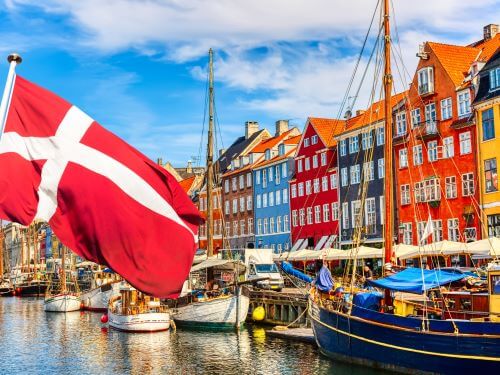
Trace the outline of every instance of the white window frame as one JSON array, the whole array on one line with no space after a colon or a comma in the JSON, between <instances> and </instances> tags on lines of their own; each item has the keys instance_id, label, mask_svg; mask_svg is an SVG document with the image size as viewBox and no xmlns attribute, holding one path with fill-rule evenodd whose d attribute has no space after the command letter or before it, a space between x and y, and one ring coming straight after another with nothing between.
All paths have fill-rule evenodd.
<instances>
[{"instance_id":1,"label":"white window frame","mask_svg":"<svg viewBox=\"0 0 500 375\"><path fill-rule=\"evenodd\" d=\"M458 114L459 118L471 114L471 97L469 88L461 91L457 92L457 100Z\"/></svg>"},{"instance_id":2,"label":"white window frame","mask_svg":"<svg viewBox=\"0 0 500 375\"><path fill-rule=\"evenodd\" d=\"M441 116L441 120L447 120L451 118L452 118L452 99L453 98L450 97L443 99L440 102Z\"/></svg>"}]
</instances>

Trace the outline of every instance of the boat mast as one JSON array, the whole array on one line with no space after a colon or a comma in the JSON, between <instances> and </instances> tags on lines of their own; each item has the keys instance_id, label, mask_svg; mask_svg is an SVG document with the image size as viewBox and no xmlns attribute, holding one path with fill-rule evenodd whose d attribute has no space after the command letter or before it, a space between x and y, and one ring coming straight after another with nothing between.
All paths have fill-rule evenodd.
<instances>
[{"instance_id":1,"label":"boat mast","mask_svg":"<svg viewBox=\"0 0 500 375\"><path fill-rule=\"evenodd\" d=\"M64 293L66 290L66 277L65 264L66 246L63 246L62 249L62 259L61 264L62 262L61 281L61 293Z\"/></svg>"},{"instance_id":2,"label":"boat mast","mask_svg":"<svg viewBox=\"0 0 500 375\"><path fill-rule=\"evenodd\" d=\"M3 226L3 220L0 220L0 242L1 240L0 247L0 283L2 279L3 281L4 269L4 264L5 238L5 234Z\"/></svg>"},{"instance_id":3,"label":"boat mast","mask_svg":"<svg viewBox=\"0 0 500 375\"><path fill-rule=\"evenodd\" d=\"M23 228L19 228L20 235L21 239L21 246L20 250L21 254L21 273L24 272L24 246L25 240L24 242L25 236L25 232Z\"/></svg>"},{"instance_id":4,"label":"boat mast","mask_svg":"<svg viewBox=\"0 0 500 375\"><path fill-rule=\"evenodd\" d=\"M212 194L214 177L213 164L213 151L214 107L214 95L213 72L213 52L211 48L209 50L209 122L208 133L207 156L207 161L206 165L207 171L206 175L207 197L207 213L206 224L207 246L207 256L213 256L213 201Z\"/></svg>"},{"instance_id":5,"label":"boat mast","mask_svg":"<svg viewBox=\"0 0 500 375\"><path fill-rule=\"evenodd\" d=\"M384 0L384 14L383 18L384 26L384 80L383 78L384 90L385 126L385 144L384 153L385 175L384 183L385 193L384 230L384 242L385 250L384 259L385 263L391 262L393 236L394 218L393 214L394 204L394 196L392 172L393 170L393 147L392 143L393 139L391 99L391 95L393 80L391 72L391 45L390 34L389 11L389 0Z\"/></svg>"}]
</instances>

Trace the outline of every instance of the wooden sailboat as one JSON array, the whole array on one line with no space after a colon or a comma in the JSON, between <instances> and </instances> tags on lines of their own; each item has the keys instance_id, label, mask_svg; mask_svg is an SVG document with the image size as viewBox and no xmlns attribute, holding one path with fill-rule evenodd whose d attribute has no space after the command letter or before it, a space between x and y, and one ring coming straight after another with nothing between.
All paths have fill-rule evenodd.
<instances>
[{"instance_id":1,"label":"wooden sailboat","mask_svg":"<svg viewBox=\"0 0 500 375\"><path fill-rule=\"evenodd\" d=\"M82 291L81 296L82 307L84 310L95 311L107 311L110 298L113 294L117 294L119 289L119 283L121 279L119 275L113 272L109 272L103 267L96 265L97 269L91 270L90 287L86 290Z\"/></svg>"},{"instance_id":2,"label":"wooden sailboat","mask_svg":"<svg viewBox=\"0 0 500 375\"><path fill-rule=\"evenodd\" d=\"M111 297L108 308L108 318L109 326L117 330L129 332L151 332L164 331L170 329L170 315L168 307L161 304L159 299L148 296L137 290L124 281L119 285L119 294Z\"/></svg>"},{"instance_id":3,"label":"wooden sailboat","mask_svg":"<svg viewBox=\"0 0 500 375\"><path fill-rule=\"evenodd\" d=\"M218 329L240 327L243 323L247 315L249 306L249 297L245 289L237 286L238 272L233 280L237 283L230 288L216 290L208 290L204 285L202 290L191 290L188 295L176 301L169 301L174 307L174 320L180 326L213 328ZM215 264L222 265L214 259L213 238L214 229L213 212L213 190L215 178L213 156L214 108L213 54L212 48L209 52L209 119L206 168L207 212L206 224L207 240L207 260L200 265L195 266L192 270L205 272L207 282L213 283L216 269ZM235 262L231 261L224 261L234 268ZM191 278L187 283L192 284Z\"/></svg>"},{"instance_id":4,"label":"wooden sailboat","mask_svg":"<svg viewBox=\"0 0 500 375\"><path fill-rule=\"evenodd\" d=\"M52 282L46 292L44 303L44 310L48 312L67 312L80 310L81 299L76 280L72 280L71 273L69 276L66 271L66 247L63 247L62 250L60 275L59 276L59 282L57 283ZM72 281L68 282L68 277Z\"/></svg>"},{"instance_id":5,"label":"wooden sailboat","mask_svg":"<svg viewBox=\"0 0 500 375\"><path fill-rule=\"evenodd\" d=\"M5 243L5 235L3 225L3 221L0 220L0 296L10 296L13 294L13 290L11 282L9 278L4 276L4 263L5 248L6 250Z\"/></svg>"},{"instance_id":6,"label":"wooden sailboat","mask_svg":"<svg viewBox=\"0 0 500 375\"><path fill-rule=\"evenodd\" d=\"M490 310L489 318L464 320L435 318L428 314L421 316L403 316L394 314L391 290L404 290L404 276L416 270L422 274L422 294L428 289L424 281L427 276L434 280L441 280L436 271L413 269L401 271L398 281L389 282L389 277L378 281L378 286L385 288L385 294L381 299L372 292L354 290L351 286L349 295L341 294L325 294L312 289L309 300L308 314L311 321L315 338L321 352L334 359L394 371L409 373L466 373L480 370L492 373L498 371L500 363L500 310L499 291L493 287L500 279L500 264L492 264L488 270ZM392 115L391 100L392 80L390 60L391 45L389 21L389 0L383 0L384 57L384 75L383 80L385 97L384 101L385 115L385 213L384 230L385 262L391 264L394 224L394 209L392 169L393 156L392 139ZM372 296L376 302L370 308L362 303ZM438 288L442 283L438 282L433 287Z\"/></svg>"}]
</instances>

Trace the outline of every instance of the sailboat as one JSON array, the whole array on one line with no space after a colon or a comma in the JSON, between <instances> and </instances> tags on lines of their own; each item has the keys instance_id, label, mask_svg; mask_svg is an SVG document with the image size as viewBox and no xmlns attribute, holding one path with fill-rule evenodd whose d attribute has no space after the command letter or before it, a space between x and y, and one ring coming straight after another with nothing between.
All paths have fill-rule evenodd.
<instances>
[{"instance_id":1,"label":"sailboat","mask_svg":"<svg viewBox=\"0 0 500 375\"><path fill-rule=\"evenodd\" d=\"M81 301L76 280L72 280L71 274L68 275L66 271L66 255L67 247L62 247L61 265L59 279L57 283L51 282L45 294L44 306L44 310L48 312L67 312L80 310ZM68 277L71 281L68 283Z\"/></svg>"},{"instance_id":2,"label":"sailboat","mask_svg":"<svg viewBox=\"0 0 500 375\"><path fill-rule=\"evenodd\" d=\"M213 158L214 105L213 56L213 52L210 48L209 53L209 118L206 174L207 210L206 226L207 238L207 260L195 266L191 270L189 280L184 284L191 286L186 296L168 303L173 307L173 318L177 325L190 327L218 329L231 328L239 329L244 322L248 313L249 305L249 294L246 288L238 285L239 270L244 270L244 266L238 261L218 259L214 256L213 239L214 228L213 211L213 190L215 178ZM230 271L234 282L231 286L225 285L214 289L215 273L222 270ZM211 284L209 289L204 285L192 289L194 274L203 273L206 284Z\"/></svg>"},{"instance_id":3,"label":"sailboat","mask_svg":"<svg viewBox=\"0 0 500 375\"><path fill-rule=\"evenodd\" d=\"M3 221L0 221L0 296L10 296L13 294L13 290L11 282L9 278L4 278L4 267L5 243L5 234L3 226Z\"/></svg>"},{"instance_id":4,"label":"sailboat","mask_svg":"<svg viewBox=\"0 0 500 375\"><path fill-rule=\"evenodd\" d=\"M310 292L308 314L320 352L334 359L391 371L410 373L465 373L481 371L488 373L497 372L500 365L500 296L496 284L500 278L500 263L491 263L488 269L490 314L487 318L463 320L434 318L431 314L402 316L394 313L391 291L404 291L423 295L428 290L438 288L458 279L456 274L440 271L409 268L371 283L375 287L384 289L384 295L370 291L353 289L352 282L348 293L325 294L313 288ZM393 164L391 91L392 87L391 62L391 46L389 18L389 0L383 0L384 64L385 156L385 196L384 229L385 263L390 265L393 252L392 245L394 236L394 189L392 175Z\"/></svg>"},{"instance_id":5,"label":"sailboat","mask_svg":"<svg viewBox=\"0 0 500 375\"><path fill-rule=\"evenodd\" d=\"M81 296L82 307L84 310L95 311L107 311L109 301L111 296L118 293L120 278L118 274L116 274L107 268L101 267L103 266L94 265L98 269L91 269L88 282L90 287L87 289L82 291Z\"/></svg>"}]
</instances>

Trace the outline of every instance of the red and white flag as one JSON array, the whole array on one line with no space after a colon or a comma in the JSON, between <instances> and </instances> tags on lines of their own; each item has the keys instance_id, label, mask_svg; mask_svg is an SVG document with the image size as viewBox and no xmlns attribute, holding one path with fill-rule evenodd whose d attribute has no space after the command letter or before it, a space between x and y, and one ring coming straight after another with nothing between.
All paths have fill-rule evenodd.
<instances>
[{"instance_id":1,"label":"red and white flag","mask_svg":"<svg viewBox=\"0 0 500 375\"><path fill-rule=\"evenodd\" d=\"M195 252L200 214L173 176L119 138L102 127L86 114L60 97L18 76L13 87L4 133L0 141L0 217L26 225L36 218L47 221L62 242L81 256L96 263L107 265L140 290L158 297L177 297L189 272Z\"/></svg>"}]
</instances>

